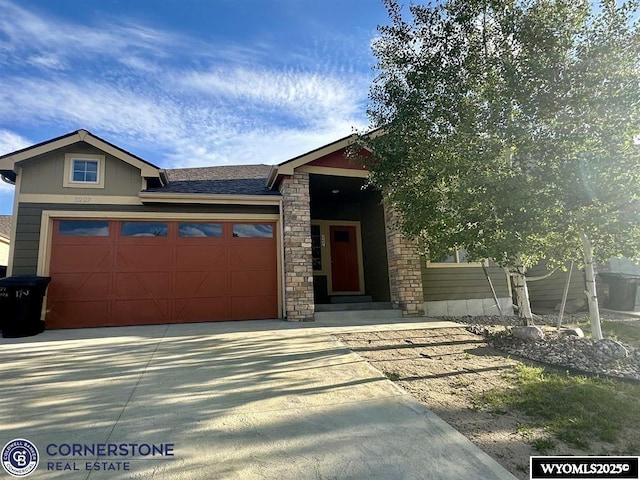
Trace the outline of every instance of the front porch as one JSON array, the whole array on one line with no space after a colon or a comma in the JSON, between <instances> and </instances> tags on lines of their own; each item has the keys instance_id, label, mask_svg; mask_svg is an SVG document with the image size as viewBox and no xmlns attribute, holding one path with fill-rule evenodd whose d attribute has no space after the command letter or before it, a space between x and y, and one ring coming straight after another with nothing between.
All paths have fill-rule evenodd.
<instances>
[{"instance_id":1,"label":"front porch","mask_svg":"<svg viewBox=\"0 0 640 480\"><path fill-rule=\"evenodd\" d=\"M284 290L286 318L291 321L312 321L317 313L368 311L371 316L377 311L394 316L420 316L424 314L424 303L420 259L412 242L407 241L398 230L394 213L383 205L381 193L367 185L368 172L361 166L352 164L345 156L346 146L335 145L326 152L315 151L280 165L272 176L282 195L284 262Z\"/></svg>"}]
</instances>

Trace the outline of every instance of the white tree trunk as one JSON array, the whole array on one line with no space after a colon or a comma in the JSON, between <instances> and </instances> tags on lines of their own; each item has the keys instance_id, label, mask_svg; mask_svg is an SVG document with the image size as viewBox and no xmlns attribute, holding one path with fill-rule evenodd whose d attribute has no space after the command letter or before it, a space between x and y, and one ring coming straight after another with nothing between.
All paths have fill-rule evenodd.
<instances>
[{"instance_id":1,"label":"white tree trunk","mask_svg":"<svg viewBox=\"0 0 640 480\"><path fill-rule=\"evenodd\" d=\"M514 269L511 273L516 298L515 299L518 310L518 315L525 325L532 325L532 314L530 306L530 302L525 274L525 269L519 257L516 260L516 264Z\"/></svg>"},{"instance_id":2,"label":"white tree trunk","mask_svg":"<svg viewBox=\"0 0 640 480\"><path fill-rule=\"evenodd\" d=\"M590 315L592 339L599 340L603 338L601 329L598 302L596 291L595 277L592 254L592 245L587 235L583 232L582 238L584 253L586 284L586 289L585 294L587 297Z\"/></svg>"}]
</instances>

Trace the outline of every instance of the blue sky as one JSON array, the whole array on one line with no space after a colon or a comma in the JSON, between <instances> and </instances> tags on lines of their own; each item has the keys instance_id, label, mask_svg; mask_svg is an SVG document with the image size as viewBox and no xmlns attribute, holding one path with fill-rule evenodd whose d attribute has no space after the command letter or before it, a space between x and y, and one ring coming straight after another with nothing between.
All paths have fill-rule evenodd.
<instances>
[{"instance_id":1,"label":"blue sky","mask_svg":"<svg viewBox=\"0 0 640 480\"><path fill-rule=\"evenodd\" d=\"M387 23L387 14L380 0L82 0L0 0L0 155L82 128L165 168L248 163L278 163L351 133L353 128L365 128L368 89L373 77L371 43L376 36L376 25ZM11 213L13 187L0 182L0 214Z\"/></svg>"}]
</instances>

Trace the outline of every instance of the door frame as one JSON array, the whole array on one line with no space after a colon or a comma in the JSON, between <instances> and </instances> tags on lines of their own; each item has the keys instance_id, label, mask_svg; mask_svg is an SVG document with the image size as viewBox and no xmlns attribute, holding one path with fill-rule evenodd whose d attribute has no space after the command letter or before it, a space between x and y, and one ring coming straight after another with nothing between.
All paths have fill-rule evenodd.
<instances>
[{"instance_id":1,"label":"door frame","mask_svg":"<svg viewBox=\"0 0 640 480\"><path fill-rule=\"evenodd\" d=\"M363 295L365 292L362 243L361 226L361 221L316 220L311 220L311 225L315 225L319 226L322 240L321 246L322 264L322 269L312 273L316 276L327 276L327 283L328 295L333 296ZM351 226L355 227L356 235L356 241L358 273L359 283L360 289L356 291L338 292L333 292L331 261L332 261L330 243L330 226Z\"/></svg>"}]
</instances>

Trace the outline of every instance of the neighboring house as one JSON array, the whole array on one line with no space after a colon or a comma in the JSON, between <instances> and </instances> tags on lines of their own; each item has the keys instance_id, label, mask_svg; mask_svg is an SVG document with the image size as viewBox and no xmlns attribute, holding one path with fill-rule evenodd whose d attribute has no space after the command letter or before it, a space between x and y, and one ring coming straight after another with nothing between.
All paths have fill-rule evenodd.
<instances>
[{"instance_id":1,"label":"neighboring house","mask_svg":"<svg viewBox=\"0 0 640 480\"><path fill-rule=\"evenodd\" d=\"M614 257L608 261L596 266L597 275L596 280L597 286L596 290L600 307L623 311L640 311L640 266L625 257L618 258ZM531 304L534 311L544 311L550 309L556 309L561 302L569 271L557 270L550 276L541 280L528 282L528 287ZM583 269L577 269L577 261L571 276L567 298L569 309L587 310L585 278ZM528 277L544 276L548 271L544 260L527 272Z\"/></svg>"},{"instance_id":2,"label":"neighboring house","mask_svg":"<svg viewBox=\"0 0 640 480\"><path fill-rule=\"evenodd\" d=\"M7 269L9 257L11 230L11 216L5 215L0 215L0 277L4 277Z\"/></svg>"},{"instance_id":3,"label":"neighboring house","mask_svg":"<svg viewBox=\"0 0 640 480\"><path fill-rule=\"evenodd\" d=\"M346 160L344 153L354 139L350 136L274 166L244 165L164 170L84 130L80 130L0 157L0 174L15 184L15 229L9 262L9 274L38 274L52 277L47 296L47 328L280 318L295 321L312 320L316 311L345 308L391 308L405 316L487 314L498 312L480 264L464 264L456 254L444 263L427 263L397 229L397 216L382 204L380 193L366 186L367 170ZM508 281L501 268L488 269L505 312L512 312Z\"/></svg>"},{"instance_id":4,"label":"neighboring house","mask_svg":"<svg viewBox=\"0 0 640 480\"><path fill-rule=\"evenodd\" d=\"M554 271L550 276L542 279L527 282L531 306L533 312L542 312L555 309L561 303L569 272L569 265L566 265L566 270L558 269ZM567 304L571 310L580 309L582 304L586 310L586 307L584 271L578 268L577 262L571 272L571 275L567 297ZM527 277L545 277L550 272L545 261L542 261L527 271Z\"/></svg>"}]
</instances>

